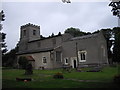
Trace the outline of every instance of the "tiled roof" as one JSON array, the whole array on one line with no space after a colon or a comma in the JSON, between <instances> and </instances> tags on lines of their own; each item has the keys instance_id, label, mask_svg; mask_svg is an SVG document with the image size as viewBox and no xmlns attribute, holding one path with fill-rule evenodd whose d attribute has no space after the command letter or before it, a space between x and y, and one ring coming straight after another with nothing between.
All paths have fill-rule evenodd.
<instances>
[{"instance_id":1,"label":"tiled roof","mask_svg":"<svg viewBox=\"0 0 120 90\"><path fill-rule=\"evenodd\" d=\"M33 57L31 56L26 56L27 60L31 61L35 61Z\"/></svg>"}]
</instances>

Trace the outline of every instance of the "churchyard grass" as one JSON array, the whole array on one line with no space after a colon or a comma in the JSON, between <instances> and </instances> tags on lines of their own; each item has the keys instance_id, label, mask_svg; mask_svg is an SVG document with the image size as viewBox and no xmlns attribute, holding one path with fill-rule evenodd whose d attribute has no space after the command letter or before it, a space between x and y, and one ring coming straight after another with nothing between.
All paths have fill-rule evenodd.
<instances>
[{"instance_id":1,"label":"churchyard grass","mask_svg":"<svg viewBox=\"0 0 120 90\"><path fill-rule=\"evenodd\" d=\"M24 75L24 73L25 71L21 69L3 69L2 72L2 87L5 88L119 88L119 85L118 85L113 82L113 78L116 74L117 76L117 67L107 67L103 68L102 72L77 72L74 70L73 69L70 73L68 72L63 72L64 79L54 79L53 76L55 73L62 72L62 70L61 69L51 70L33 70L33 75ZM20 81L16 81L17 76L19 78L32 78L32 81L26 82Z\"/></svg>"}]
</instances>

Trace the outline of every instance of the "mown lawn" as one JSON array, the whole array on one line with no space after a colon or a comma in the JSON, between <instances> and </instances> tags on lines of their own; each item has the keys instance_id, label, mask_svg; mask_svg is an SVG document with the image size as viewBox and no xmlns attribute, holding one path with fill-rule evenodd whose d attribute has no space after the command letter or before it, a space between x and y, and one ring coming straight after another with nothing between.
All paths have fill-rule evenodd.
<instances>
[{"instance_id":1,"label":"mown lawn","mask_svg":"<svg viewBox=\"0 0 120 90\"><path fill-rule=\"evenodd\" d=\"M67 72L63 72L64 79L55 79L54 80L53 75L58 72L62 72L63 71L59 69L55 70L34 70L33 73L35 74L31 75L24 75L24 70L12 69L3 69L2 72L2 87L5 88L119 88L119 85L115 84L113 81L114 74L115 75L117 75L117 68L115 67L105 67L102 72L77 72L74 70L73 69L71 73ZM28 77L33 79L32 81L28 82L16 81L16 77L23 78L28 78Z\"/></svg>"}]
</instances>

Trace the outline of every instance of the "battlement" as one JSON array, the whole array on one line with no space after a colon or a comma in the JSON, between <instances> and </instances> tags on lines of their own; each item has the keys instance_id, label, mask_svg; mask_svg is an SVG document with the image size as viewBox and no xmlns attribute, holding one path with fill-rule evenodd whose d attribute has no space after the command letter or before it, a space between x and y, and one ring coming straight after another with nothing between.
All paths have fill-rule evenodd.
<instances>
[{"instance_id":1,"label":"battlement","mask_svg":"<svg viewBox=\"0 0 120 90\"><path fill-rule=\"evenodd\" d=\"M40 29L40 26L29 23L28 24L21 26L21 29L25 28L29 26L34 27Z\"/></svg>"}]
</instances>

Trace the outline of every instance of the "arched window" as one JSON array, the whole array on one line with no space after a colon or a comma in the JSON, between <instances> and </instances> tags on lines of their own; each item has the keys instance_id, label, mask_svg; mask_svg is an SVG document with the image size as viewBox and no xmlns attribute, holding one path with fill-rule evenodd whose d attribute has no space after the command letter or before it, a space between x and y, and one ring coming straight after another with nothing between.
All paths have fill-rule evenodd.
<instances>
[{"instance_id":1,"label":"arched window","mask_svg":"<svg viewBox=\"0 0 120 90\"><path fill-rule=\"evenodd\" d=\"M64 58L64 63L67 64L68 64L68 57Z\"/></svg>"},{"instance_id":2,"label":"arched window","mask_svg":"<svg viewBox=\"0 0 120 90\"><path fill-rule=\"evenodd\" d=\"M47 61L46 57L43 57L42 60L45 65L47 62Z\"/></svg>"}]
</instances>

